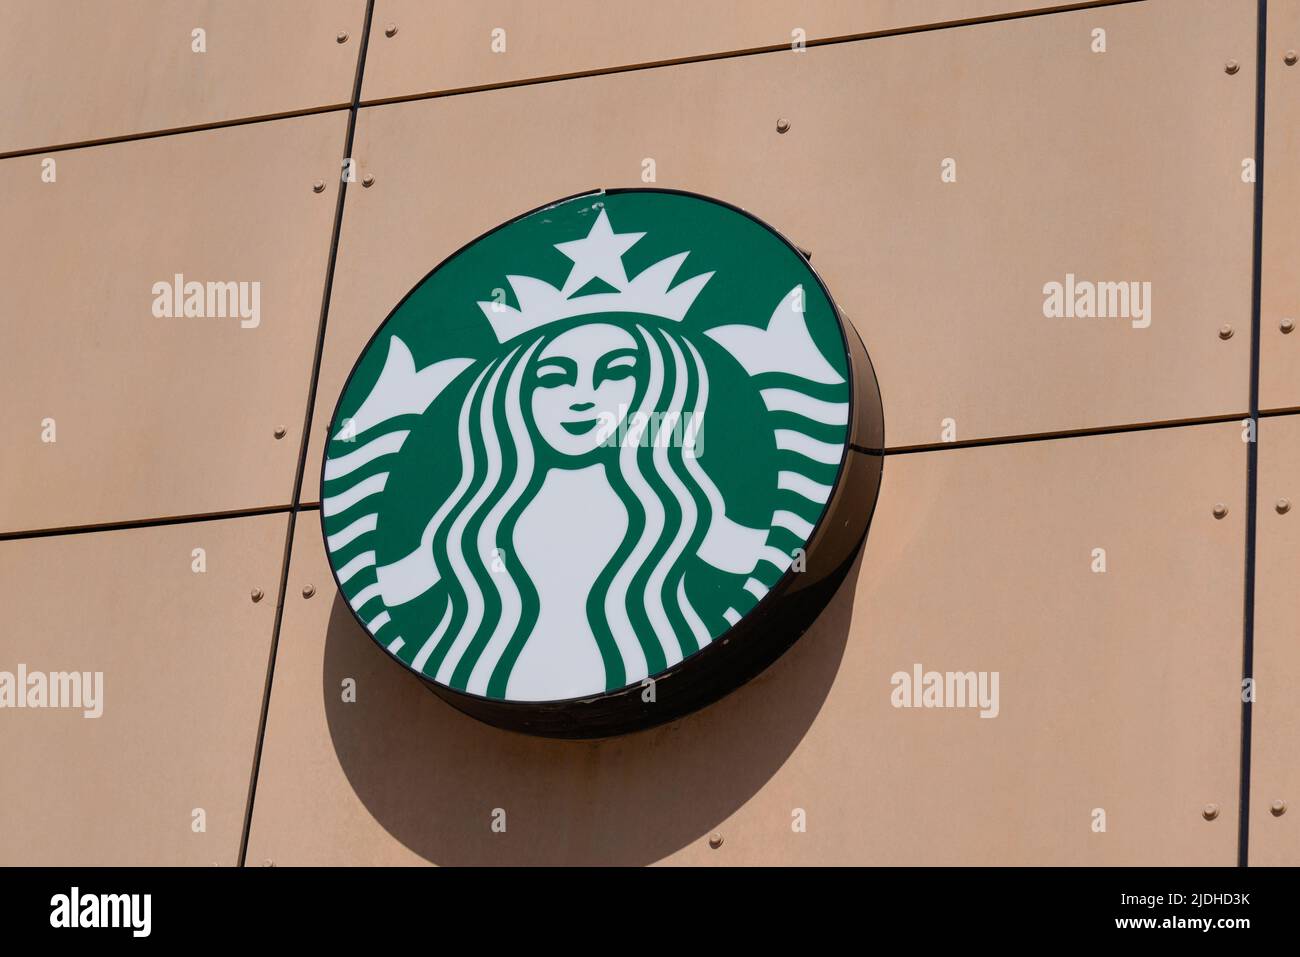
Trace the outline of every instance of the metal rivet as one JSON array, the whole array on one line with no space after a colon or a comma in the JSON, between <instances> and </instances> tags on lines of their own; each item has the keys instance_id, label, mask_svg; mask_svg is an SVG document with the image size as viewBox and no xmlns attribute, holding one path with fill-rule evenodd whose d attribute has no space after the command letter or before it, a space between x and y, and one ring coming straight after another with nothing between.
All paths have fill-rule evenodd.
<instances>
[{"instance_id":1,"label":"metal rivet","mask_svg":"<svg viewBox=\"0 0 1300 957\"><path fill-rule=\"evenodd\" d=\"M1217 503L1213 509L1213 514L1216 519L1223 519L1228 513L1228 509L1226 505L1222 503Z\"/></svg>"},{"instance_id":2,"label":"metal rivet","mask_svg":"<svg viewBox=\"0 0 1300 957\"><path fill-rule=\"evenodd\" d=\"M1284 334L1289 334L1295 329L1295 321L1291 318L1285 318L1280 321L1279 325L1280 331Z\"/></svg>"},{"instance_id":3,"label":"metal rivet","mask_svg":"<svg viewBox=\"0 0 1300 957\"><path fill-rule=\"evenodd\" d=\"M711 834L708 840L709 846L714 849L719 848L723 842L722 834L716 832Z\"/></svg>"},{"instance_id":4,"label":"metal rivet","mask_svg":"<svg viewBox=\"0 0 1300 957\"><path fill-rule=\"evenodd\" d=\"M349 39L349 35L347 31L339 31L336 37L337 42L341 44L346 42Z\"/></svg>"},{"instance_id":5,"label":"metal rivet","mask_svg":"<svg viewBox=\"0 0 1300 957\"><path fill-rule=\"evenodd\" d=\"M386 36L391 38L397 33L398 29L397 25L394 23L388 23L385 28L384 32Z\"/></svg>"},{"instance_id":6,"label":"metal rivet","mask_svg":"<svg viewBox=\"0 0 1300 957\"><path fill-rule=\"evenodd\" d=\"M1225 63L1225 72L1230 75L1236 74L1240 68L1238 61L1230 59Z\"/></svg>"},{"instance_id":7,"label":"metal rivet","mask_svg":"<svg viewBox=\"0 0 1300 957\"><path fill-rule=\"evenodd\" d=\"M323 192L326 186L325 182L322 180L318 180L313 183L312 189L315 193L319 193Z\"/></svg>"},{"instance_id":8,"label":"metal rivet","mask_svg":"<svg viewBox=\"0 0 1300 957\"><path fill-rule=\"evenodd\" d=\"M1273 816L1278 817L1282 816L1287 811L1287 803L1283 800L1275 800L1271 805L1270 810Z\"/></svg>"},{"instance_id":9,"label":"metal rivet","mask_svg":"<svg viewBox=\"0 0 1300 957\"><path fill-rule=\"evenodd\" d=\"M314 585L309 584L303 587L302 592L303 597L306 599L312 598L316 591Z\"/></svg>"},{"instance_id":10,"label":"metal rivet","mask_svg":"<svg viewBox=\"0 0 1300 957\"><path fill-rule=\"evenodd\" d=\"M1225 324L1219 328L1219 337L1223 340L1229 340L1233 335L1234 331L1231 324Z\"/></svg>"},{"instance_id":11,"label":"metal rivet","mask_svg":"<svg viewBox=\"0 0 1300 957\"><path fill-rule=\"evenodd\" d=\"M1216 804L1210 803L1204 806L1202 810L1202 815L1206 821L1210 821L1216 819L1219 814L1219 808Z\"/></svg>"},{"instance_id":12,"label":"metal rivet","mask_svg":"<svg viewBox=\"0 0 1300 957\"><path fill-rule=\"evenodd\" d=\"M264 596L263 590L259 588L253 588L250 594L251 600L256 603L260 601Z\"/></svg>"},{"instance_id":13,"label":"metal rivet","mask_svg":"<svg viewBox=\"0 0 1300 957\"><path fill-rule=\"evenodd\" d=\"M362 179L362 183L363 187L368 188L374 184L375 178L373 174L365 174Z\"/></svg>"},{"instance_id":14,"label":"metal rivet","mask_svg":"<svg viewBox=\"0 0 1300 957\"><path fill-rule=\"evenodd\" d=\"M276 439L280 439L284 438L287 433L285 428L281 426L275 428L273 434Z\"/></svg>"},{"instance_id":15,"label":"metal rivet","mask_svg":"<svg viewBox=\"0 0 1300 957\"><path fill-rule=\"evenodd\" d=\"M780 134L784 134L790 129L790 125L789 121L783 118L779 118L776 124L776 131Z\"/></svg>"},{"instance_id":16,"label":"metal rivet","mask_svg":"<svg viewBox=\"0 0 1300 957\"><path fill-rule=\"evenodd\" d=\"M1297 62L1297 54L1295 50L1287 50L1284 56L1284 63L1289 66L1294 66Z\"/></svg>"},{"instance_id":17,"label":"metal rivet","mask_svg":"<svg viewBox=\"0 0 1300 957\"><path fill-rule=\"evenodd\" d=\"M1276 511L1280 514L1285 514L1291 509L1291 504L1287 498L1279 498L1275 505Z\"/></svg>"}]
</instances>

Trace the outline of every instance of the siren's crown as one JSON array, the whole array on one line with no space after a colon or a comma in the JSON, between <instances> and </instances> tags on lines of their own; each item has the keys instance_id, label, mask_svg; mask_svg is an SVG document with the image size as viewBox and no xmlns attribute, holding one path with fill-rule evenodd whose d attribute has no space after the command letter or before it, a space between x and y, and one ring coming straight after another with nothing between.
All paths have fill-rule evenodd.
<instances>
[{"instance_id":1,"label":"siren's crown","mask_svg":"<svg viewBox=\"0 0 1300 957\"><path fill-rule=\"evenodd\" d=\"M622 263L622 255L646 234L642 233L614 233L603 208L585 239L555 244L555 248L575 263L562 289L534 277L510 275L506 277L519 304L518 309L501 302L478 302L500 343L547 324L578 316L610 312L639 313L680 322L714 272L699 275L668 288L690 251L675 254L651 266L629 281ZM616 291L575 296L591 279L600 279Z\"/></svg>"}]
</instances>

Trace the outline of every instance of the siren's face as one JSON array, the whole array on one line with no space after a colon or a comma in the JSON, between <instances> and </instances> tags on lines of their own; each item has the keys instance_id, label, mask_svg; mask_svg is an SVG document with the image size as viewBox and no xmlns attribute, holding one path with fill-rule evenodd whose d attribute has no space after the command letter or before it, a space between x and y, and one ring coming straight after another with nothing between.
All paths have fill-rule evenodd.
<instances>
[{"instance_id":1,"label":"siren's face","mask_svg":"<svg viewBox=\"0 0 1300 957\"><path fill-rule=\"evenodd\" d=\"M643 372L644 359L632 334L614 325L594 323L575 327L556 337L533 359L531 410L536 427L545 442L562 455L576 457L588 455L603 445L614 444L613 436L635 399L637 379Z\"/></svg>"}]
</instances>

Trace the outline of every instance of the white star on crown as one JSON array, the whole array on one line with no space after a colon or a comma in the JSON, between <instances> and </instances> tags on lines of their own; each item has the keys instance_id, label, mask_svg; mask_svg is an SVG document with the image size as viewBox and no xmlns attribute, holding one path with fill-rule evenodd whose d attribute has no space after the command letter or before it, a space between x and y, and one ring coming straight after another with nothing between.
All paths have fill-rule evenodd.
<instances>
[{"instance_id":1,"label":"white star on crown","mask_svg":"<svg viewBox=\"0 0 1300 957\"><path fill-rule=\"evenodd\" d=\"M680 322L714 272L698 275L669 288L689 251L663 259L628 280L621 258L645 233L614 233L603 208L586 238L555 244L555 248L575 263L562 289L534 277L510 275L506 277L519 304L519 309L498 301L478 303L500 343L547 324L578 316L609 312L640 313ZM617 291L572 296L593 279L600 279Z\"/></svg>"}]
</instances>

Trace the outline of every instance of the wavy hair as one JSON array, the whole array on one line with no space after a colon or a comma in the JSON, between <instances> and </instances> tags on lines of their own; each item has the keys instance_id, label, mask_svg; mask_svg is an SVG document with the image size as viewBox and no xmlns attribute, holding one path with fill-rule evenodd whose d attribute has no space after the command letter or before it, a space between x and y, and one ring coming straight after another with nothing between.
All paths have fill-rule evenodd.
<instances>
[{"instance_id":1,"label":"wavy hair","mask_svg":"<svg viewBox=\"0 0 1300 957\"><path fill-rule=\"evenodd\" d=\"M598 453L607 480L627 511L627 529L612 558L599 573L586 599L587 621L605 667L605 691L616 690L666 669L709 642L711 634L687 596L686 579L715 514L723 511L722 495L680 438L686 423L701 423L708 402L709 378L697 348L676 330L638 321L633 326L639 357L636 391L624 425ZM557 333L544 330L485 363L469 387L456 421L461 478L431 520L433 558L447 596L445 612L416 667L452 688L490 697L504 698L512 669L530 636L541 602L536 588L515 556L514 533L520 518L540 489L552 454L531 418L526 385L536 358Z\"/></svg>"}]
</instances>

